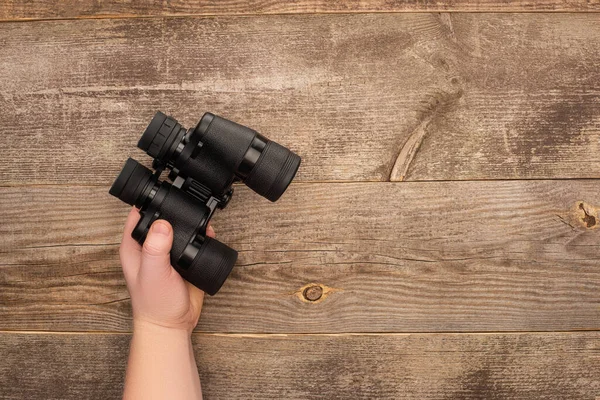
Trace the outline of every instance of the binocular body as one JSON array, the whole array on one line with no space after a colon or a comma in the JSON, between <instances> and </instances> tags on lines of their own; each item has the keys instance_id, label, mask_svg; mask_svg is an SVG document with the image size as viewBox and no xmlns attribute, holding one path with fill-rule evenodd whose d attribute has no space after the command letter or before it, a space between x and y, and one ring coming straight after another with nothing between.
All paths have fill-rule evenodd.
<instances>
[{"instance_id":1,"label":"binocular body","mask_svg":"<svg viewBox=\"0 0 600 400\"><path fill-rule=\"evenodd\" d=\"M130 158L108 192L126 203L139 208L141 217L131 236L142 245L152 224L157 219L167 220L173 226L174 238L171 253L171 264L183 278L213 296L222 286L237 260L237 252L219 241L206 236L206 228L215 210L225 208L233 195L232 183L242 181L254 191L272 201L276 201L285 191L298 170L301 158L288 149L264 137L251 129L207 112L195 128L187 130L172 118L158 111L138 143L138 147L154 158L153 164L154 172ZM169 179L173 182L160 181L159 177L164 169L170 170Z\"/></svg>"}]
</instances>

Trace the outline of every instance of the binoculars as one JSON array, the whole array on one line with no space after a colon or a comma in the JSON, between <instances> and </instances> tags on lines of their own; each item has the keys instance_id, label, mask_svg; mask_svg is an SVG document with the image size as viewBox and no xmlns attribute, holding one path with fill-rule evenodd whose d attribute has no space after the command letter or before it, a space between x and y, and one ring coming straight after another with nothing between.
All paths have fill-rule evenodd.
<instances>
[{"instance_id":1,"label":"binoculars","mask_svg":"<svg viewBox=\"0 0 600 400\"><path fill-rule=\"evenodd\" d=\"M285 191L295 176L301 161L300 157L288 149L249 128L210 113L205 113L195 128L186 129L174 119L158 111L149 124L138 143L138 147L154 158L151 170L129 158L108 192L129 205L138 207L141 217L131 236L142 245L153 222L158 219L167 220L173 227L174 238L170 256L172 265L182 277L210 295L217 293L230 273L237 259L238 253L226 245L206 235L206 228L216 209L223 209L231 199L233 192L232 184L240 180L257 193L271 201L276 201ZM168 178L171 183L159 179L164 169L169 171Z\"/></svg>"}]
</instances>

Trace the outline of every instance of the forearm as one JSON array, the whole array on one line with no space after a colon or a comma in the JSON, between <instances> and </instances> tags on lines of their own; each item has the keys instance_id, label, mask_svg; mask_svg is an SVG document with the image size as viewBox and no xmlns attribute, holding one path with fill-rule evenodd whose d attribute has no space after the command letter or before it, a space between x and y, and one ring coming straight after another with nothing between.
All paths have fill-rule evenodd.
<instances>
[{"instance_id":1,"label":"forearm","mask_svg":"<svg viewBox=\"0 0 600 400\"><path fill-rule=\"evenodd\" d=\"M124 394L124 399L128 400L147 399L202 399L200 381L194 356L190 335L186 330L167 328L142 322L135 322L127 369Z\"/></svg>"}]
</instances>

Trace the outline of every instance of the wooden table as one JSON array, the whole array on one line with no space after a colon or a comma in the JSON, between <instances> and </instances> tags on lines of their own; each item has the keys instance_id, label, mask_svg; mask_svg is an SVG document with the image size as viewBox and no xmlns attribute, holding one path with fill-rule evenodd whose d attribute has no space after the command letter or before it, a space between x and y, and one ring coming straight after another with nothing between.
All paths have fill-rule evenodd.
<instances>
[{"instance_id":1,"label":"wooden table","mask_svg":"<svg viewBox=\"0 0 600 400\"><path fill-rule=\"evenodd\" d=\"M295 181L280 201L272 205L241 185L228 209L217 214L214 223L219 238L241 252L238 265L218 296L208 299L194 338L205 398L302 398L474 399L519 398L594 399L600 396L600 4L597 0L561 0L349 1L172 1L167 2L7 1L0 6L0 201L2 216L0 243L0 397L4 399L107 399L120 397L131 329L129 299L118 261L118 243L128 207L108 195L108 188L128 155L150 162L134 145L155 110L166 111L188 126L209 110L252 127L301 154L304 162Z\"/></svg>"}]
</instances>

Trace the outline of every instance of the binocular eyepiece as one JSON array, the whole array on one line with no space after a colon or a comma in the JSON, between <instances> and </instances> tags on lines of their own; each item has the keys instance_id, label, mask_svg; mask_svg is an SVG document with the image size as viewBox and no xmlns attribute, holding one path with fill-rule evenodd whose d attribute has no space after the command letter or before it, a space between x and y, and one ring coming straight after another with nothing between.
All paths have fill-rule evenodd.
<instances>
[{"instance_id":1,"label":"binocular eyepiece","mask_svg":"<svg viewBox=\"0 0 600 400\"><path fill-rule=\"evenodd\" d=\"M251 129L207 112L195 128L187 130L174 119L158 111L140 139L138 146L154 159L154 172L130 158L108 192L126 203L139 208L141 217L131 236L142 245L152 223L158 219L164 219L172 223L174 238L171 253L171 264L184 278L210 295L214 295L220 288L231 271L237 259L237 252L219 241L206 236L206 228L215 210L226 206L233 193L232 184L240 180L257 193L275 202L285 191L295 176L301 161L299 156L275 142L269 140ZM170 170L169 177L172 183L158 180L164 168Z\"/></svg>"}]
</instances>

